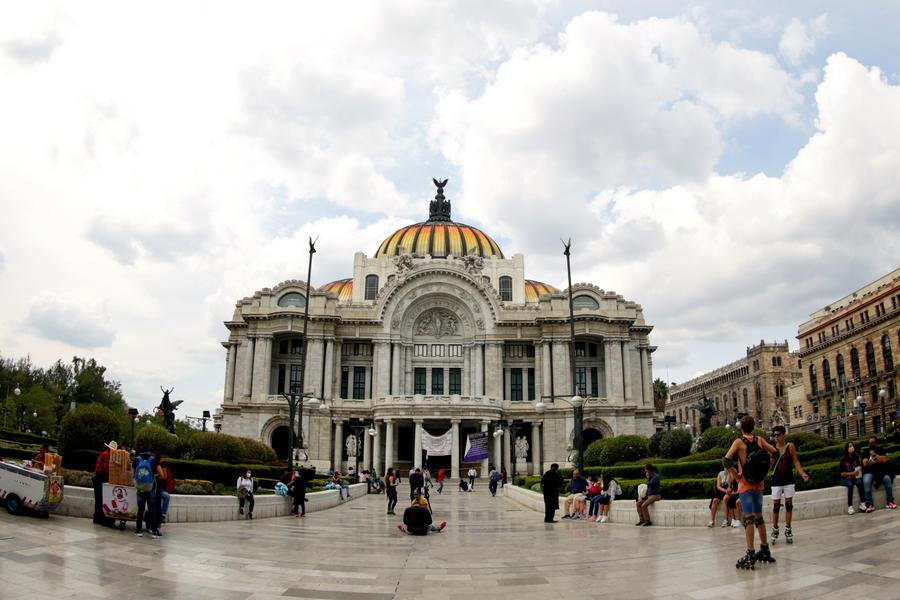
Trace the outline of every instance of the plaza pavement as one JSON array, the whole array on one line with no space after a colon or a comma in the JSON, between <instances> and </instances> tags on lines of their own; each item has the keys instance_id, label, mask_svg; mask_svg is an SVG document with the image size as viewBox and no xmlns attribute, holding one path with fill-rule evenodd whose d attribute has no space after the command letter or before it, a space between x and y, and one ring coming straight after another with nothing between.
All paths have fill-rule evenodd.
<instances>
[{"instance_id":1,"label":"plaza pavement","mask_svg":"<svg viewBox=\"0 0 900 600\"><path fill-rule=\"evenodd\" d=\"M473 493L462 493L448 487L443 496L432 495L436 521L448 520L445 532L421 537L406 536L395 528L401 517L385 515L385 495L375 495L300 519L286 517L245 521L168 525L158 540L94 526L89 519L53 516L47 519L0 514L0 598L169 598L234 600L305 598L376 600L395 598L586 599L665 598L669 599L736 598L900 599L900 510L812 520L796 524L794 545L775 544L772 551L778 562L752 571L737 571L733 565L743 551L742 530L727 528L635 528L631 522L599 525L582 521L543 524L541 515L500 496L491 499L484 483ZM404 508L404 487L398 509Z\"/></svg>"}]
</instances>

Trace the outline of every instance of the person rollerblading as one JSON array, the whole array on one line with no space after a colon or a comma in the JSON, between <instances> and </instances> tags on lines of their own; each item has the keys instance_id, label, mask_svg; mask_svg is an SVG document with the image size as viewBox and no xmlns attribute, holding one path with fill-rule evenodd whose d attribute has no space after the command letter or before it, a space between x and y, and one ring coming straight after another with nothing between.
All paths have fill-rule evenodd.
<instances>
[{"instance_id":1,"label":"person rollerblading","mask_svg":"<svg viewBox=\"0 0 900 600\"><path fill-rule=\"evenodd\" d=\"M771 533L771 542L774 544L778 539L780 532L778 524L774 525L773 526Z\"/></svg>"},{"instance_id":2,"label":"person rollerblading","mask_svg":"<svg viewBox=\"0 0 900 600\"><path fill-rule=\"evenodd\" d=\"M736 568L741 569L748 570L755 570L756 555L753 549L747 549L746 554L739 559L736 564Z\"/></svg>"},{"instance_id":3,"label":"person rollerblading","mask_svg":"<svg viewBox=\"0 0 900 600\"><path fill-rule=\"evenodd\" d=\"M791 526L786 526L785 529L785 539L786 543L791 544L793 543L793 535Z\"/></svg>"},{"instance_id":4,"label":"person rollerblading","mask_svg":"<svg viewBox=\"0 0 900 600\"><path fill-rule=\"evenodd\" d=\"M772 435L778 455L774 462L772 470L772 497L773 503L772 520L773 524L772 533L772 544L777 541L779 534L779 515L783 500L786 513L785 518L785 541L789 544L793 543L792 524L793 498L795 494L795 488L794 469L798 472L804 481L808 481L809 477L801 465L794 444L785 441L786 430L784 426L779 425L772 428Z\"/></svg>"},{"instance_id":5,"label":"person rollerblading","mask_svg":"<svg viewBox=\"0 0 900 600\"><path fill-rule=\"evenodd\" d=\"M757 552L755 558L756 562L763 563L774 563L777 561L771 555L768 545L763 544L760 548L759 552Z\"/></svg>"}]
</instances>

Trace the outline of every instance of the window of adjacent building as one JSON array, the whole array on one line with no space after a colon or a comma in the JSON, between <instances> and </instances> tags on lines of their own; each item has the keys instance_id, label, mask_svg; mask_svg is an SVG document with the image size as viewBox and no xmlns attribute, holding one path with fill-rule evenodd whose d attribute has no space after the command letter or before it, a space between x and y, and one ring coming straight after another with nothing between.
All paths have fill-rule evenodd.
<instances>
[{"instance_id":1,"label":"window of adjacent building","mask_svg":"<svg viewBox=\"0 0 900 600\"><path fill-rule=\"evenodd\" d=\"M414 344L414 356L421 357L428 356L428 344Z\"/></svg>"},{"instance_id":2,"label":"window of adjacent building","mask_svg":"<svg viewBox=\"0 0 900 600\"><path fill-rule=\"evenodd\" d=\"M839 353L836 358L837 375L837 379L838 385L843 386L846 379L845 374L845 369L843 356Z\"/></svg>"},{"instance_id":3,"label":"window of adjacent building","mask_svg":"<svg viewBox=\"0 0 900 600\"><path fill-rule=\"evenodd\" d=\"M824 331L818 333L818 338L820 342L824 342L826 339L826 335Z\"/></svg>"},{"instance_id":4,"label":"window of adjacent building","mask_svg":"<svg viewBox=\"0 0 900 600\"><path fill-rule=\"evenodd\" d=\"M522 368L512 368L510 371L510 400L515 401L521 401L523 398L523 393Z\"/></svg>"},{"instance_id":5,"label":"window of adjacent building","mask_svg":"<svg viewBox=\"0 0 900 600\"><path fill-rule=\"evenodd\" d=\"M414 393L423 395L427 393L426 382L426 378L427 376L425 368L418 367L414 369Z\"/></svg>"},{"instance_id":6,"label":"window of adjacent building","mask_svg":"<svg viewBox=\"0 0 900 600\"><path fill-rule=\"evenodd\" d=\"M292 364L290 367L290 374L288 393L301 393L301 366L297 364Z\"/></svg>"},{"instance_id":7,"label":"window of adjacent building","mask_svg":"<svg viewBox=\"0 0 900 600\"><path fill-rule=\"evenodd\" d=\"M364 367L358 366L353 368L353 399L365 399L366 393L366 368Z\"/></svg>"},{"instance_id":8,"label":"window of adjacent building","mask_svg":"<svg viewBox=\"0 0 900 600\"><path fill-rule=\"evenodd\" d=\"M448 347L448 357L462 357L462 345L458 344L449 344Z\"/></svg>"},{"instance_id":9,"label":"window of adjacent building","mask_svg":"<svg viewBox=\"0 0 900 600\"><path fill-rule=\"evenodd\" d=\"M860 317L861 323L865 324L869 322L870 320L868 310L865 310L861 312Z\"/></svg>"},{"instance_id":10,"label":"window of adjacent building","mask_svg":"<svg viewBox=\"0 0 900 600\"><path fill-rule=\"evenodd\" d=\"M577 394L583 397L587 397L587 380L586 382L587 371L585 367L578 367L575 369L576 387Z\"/></svg>"},{"instance_id":11,"label":"window of adjacent building","mask_svg":"<svg viewBox=\"0 0 900 600\"><path fill-rule=\"evenodd\" d=\"M743 407L745 411L748 409L748 390L744 387L742 391L743 401Z\"/></svg>"},{"instance_id":12,"label":"window of adjacent building","mask_svg":"<svg viewBox=\"0 0 900 600\"><path fill-rule=\"evenodd\" d=\"M811 386L812 394L814 395L818 394L818 389L817 370L815 364L811 364L809 367L809 377Z\"/></svg>"},{"instance_id":13,"label":"window of adjacent building","mask_svg":"<svg viewBox=\"0 0 900 600\"><path fill-rule=\"evenodd\" d=\"M508 344L504 346L505 354L507 358L524 358L526 355L526 345L522 344Z\"/></svg>"},{"instance_id":14,"label":"window of adjacent building","mask_svg":"<svg viewBox=\"0 0 900 600\"><path fill-rule=\"evenodd\" d=\"M885 369L889 371L893 369L893 364L892 353L889 338L887 335L883 335L882 340L882 348L883 358Z\"/></svg>"},{"instance_id":15,"label":"window of adjacent building","mask_svg":"<svg viewBox=\"0 0 900 600\"><path fill-rule=\"evenodd\" d=\"M599 397L599 371L597 367L590 367L591 385L591 397Z\"/></svg>"},{"instance_id":16,"label":"window of adjacent building","mask_svg":"<svg viewBox=\"0 0 900 600\"><path fill-rule=\"evenodd\" d=\"M871 342L867 342L865 347L866 353L866 358L868 374L870 376L875 376L877 371L876 367L874 346Z\"/></svg>"},{"instance_id":17,"label":"window of adjacent building","mask_svg":"<svg viewBox=\"0 0 900 600\"><path fill-rule=\"evenodd\" d=\"M286 389L286 365L282 364L278 366L278 375L277 392L282 393L287 393L290 391Z\"/></svg>"},{"instance_id":18,"label":"window of adjacent building","mask_svg":"<svg viewBox=\"0 0 900 600\"><path fill-rule=\"evenodd\" d=\"M836 324L832 326L831 333L832 333L832 337L837 337L839 334L839 324Z\"/></svg>"},{"instance_id":19,"label":"window of adjacent building","mask_svg":"<svg viewBox=\"0 0 900 600\"><path fill-rule=\"evenodd\" d=\"M303 347L302 339L298 338L279 341L279 354L302 355Z\"/></svg>"},{"instance_id":20,"label":"window of adjacent building","mask_svg":"<svg viewBox=\"0 0 900 600\"><path fill-rule=\"evenodd\" d=\"M883 302L882 302L877 305L876 306L876 316L880 316L885 314L886 312Z\"/></svg>"},{"instance_id":21,"label":"window of adjacent building","mask_svg":"<svg viewBox=\"0 0 900 600\"><path fill-rule=\"evenodd\" d=\"M342 356L370 356L372 352L371 351L372 346L370 343L346 342L342 344L341 352Z\"/></svg>"},{"instance_id":22,"label":"window of adjacent building","mask_svg":"<svg viewBox=\"0 0 900 600\"><path fill-rule=\"evenodd\" d=\"M445 354L445 346L441 344L431 344L431 356L436 357L443 357Z\"/></svg>"},{"instance_id":23,"label":"window of adjacent building","mask_svg":"<svg viewBox=\"0 0 900 600\"><path fill-rule=\"evenodd\" d=\"M859 357L858 352L855 348L851 348L850 356L851 358L851 374L853 379L858 379L861 373L860 368Z\"/></svg>"},{"instance_id":24,"label":"window of adjacent building","mask_svg":"<svg viewBox=\"0 0 900 600\"><path fill-rule=\"evenodd\" d=\"M432 368L432 380L431 391L433 395L444 395L444 370L441 368Z\"/></svg>"},{"instance_id":25,"label":"window of adjacent building","mask_svg":"<svg viewBox=\"0 0 900 600\"><path fill-rule=\"evenodd\" d=\"M340 398L349 398L349 367L342 367L341 375L340 392Z\"/></svg>"},{"instance_id":26,"label":"window of adjacent building","mask_svg":"<svg viewBox=\"0 0 900 600\"><path fill-rule=\"evenodd\" d=\"M372 300L376 297L378 289L379 279L377 275L371 274L366 276L365 283L365 300Z\"/></svg>"},{"instance_id":27,"label":"window of adjacent building","mask_svg":"<svg viewBox=\"0 0 900 600\"><path fill-rule=\"evenodd\" d=\"M588 346L588 356L591 357L597 357L598 355L598 345L594 343L589 343Z\"/></svg>"},{"instance_id":28,"label":"window of adjacent building","mask_svg":"<svg viewBox=\"0 0 900 600\"><path fill-rule=\"evenodd\" d=\"M535 400L535 368L528 368L527 371L528 380L527 385L527 396L529 401Z\"/></svg>"},{"instance_id":29,"label":"window of adjacent building","mask_svg":"<svg viewBox=\"0 0 900 600\"><path fill-rule=\"evenodd\" d=\"M512 301L513 294L512 293L512 278L508 276L501 276L499 279L499 284L501 300L506 301Z\"/></svg>"},{"instance_id":30,"label":"window of adjacent building","mask_svg":"<svg viewBox=\"0 0 900 600\"><path fill-rule=\"evenodd\" d=\"M283 295L278 299L277 304L280 307L293 307L304 308L306 304L306 297L302 294L295 292L290 292Z\"/></svg>"},{"instance_id":31,"label":"window of adjacent building","mask_svg":"<svg viewBox=\"0 0 900 600\"><path fill-rule=\"evenodd\" d=\"M580 295L574 297L572 300L574 310L585 309L595 310L599 309L599 303L593 297L586 295Z\"/></svg>"},{"instance_id":32,"label":"window of adjacent building","mask_svg":"<svg viewBox=\"0 0 900 600\"><path fill-rule=\"evenodd\" d=\"M824 388L826 392L831 392L832 388L832 384L830 366L828 359L824 359L822 365Z\"/></svg>"},{"instance_id":33,"label":"window of adjacent building","mask_svg":"<svg viewBox=\"0 0 900 600\"><path fill-rule=\"evenodd\" d=\"M449 368L449 394L461 394L461 368Z\"/></svg>"}]
</instances>

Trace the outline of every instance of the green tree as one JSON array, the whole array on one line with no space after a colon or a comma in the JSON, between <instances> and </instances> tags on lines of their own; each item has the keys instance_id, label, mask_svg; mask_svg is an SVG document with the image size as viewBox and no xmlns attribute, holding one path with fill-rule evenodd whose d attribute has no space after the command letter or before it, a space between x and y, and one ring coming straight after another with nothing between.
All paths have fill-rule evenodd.
<instances>
[{"instance_id":1,"label":"green tree","mask_svg":"<svg viewBox=\"0 0 900 600\"><path fill-rule=\"evenodd\" d=\"M108 381L105 377L106 367L99 365L94 358L88 359L73 357L74 387L70 395L77 405L95 402L114 411L122 408L126 405L121 392L121 384L116 381Z\"/></svg>"},{"instance_id":2,"label":"green tree","mask_svg":"<svg viewBox=\"0 0 900 600\"><path fill-rule=\"evenodd\" d=\"M105 442L120 439L120 416L97 403L92 403L77 407L75 411L67 415L62 419L58 440L59 449L62 454L75 450L100 450Z\"/></svg>"},{"instance_id":3,"label":"green tree","mask_svg":"<svg viewBox=\"0 0 900 600\"><path fill-rule=\"evenodd\" d=\"M665 410L665 403L668 395L669 385L661 379L658 378L653 381L653 388L654 406L656 411L661 412Z\"/></svg>"}]
</instances>

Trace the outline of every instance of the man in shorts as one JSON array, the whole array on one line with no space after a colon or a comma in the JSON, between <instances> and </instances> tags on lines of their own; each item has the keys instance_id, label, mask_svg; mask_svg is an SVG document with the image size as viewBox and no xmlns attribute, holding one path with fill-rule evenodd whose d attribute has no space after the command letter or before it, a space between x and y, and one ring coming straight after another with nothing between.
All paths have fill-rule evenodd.
<instances>
[{"instance_id":1,"label":"man in shorts","mask_svg":"<svg viewBox=\"0 0 900 600\"><path fill-rule=\"evenodd\" d=\"M776 542L779 536L779 514L783 498L786 512L785 521L785 541L789 544L793 543L792 525L793 497L795 493L794 468L800 474L804 481L808 481L809 477L800 464L796 449L794 445L785 441L786 430L784 426L778 425L773 428L772 434L778 454L772 472L773 526L771 536L772 543Z\"/></svg>"},{"instance_id":2,"label":"man in shorts","mask_svg":"<svg viewBox=\"0 0 900 600\"><path fill-rule=\"evenodd\" d=\"M755 419L748 415L741 418L740 424L741 434L732 444L725 456L723 463L726 469L732 467L736 459L738 472L738 488L739 500L742 506L747 552L737 563L736 567L753 569L756 562L775 562L770 553L767 540L764 519L762 513L762 500L764 485L764 479L754 483L747 481L744 471L749 456L756 451L762 450L771 454L777 451L767 441L754 435ZM754 527L760 536L760 552L754 552Z\"/></svg>"}]
</instances>

